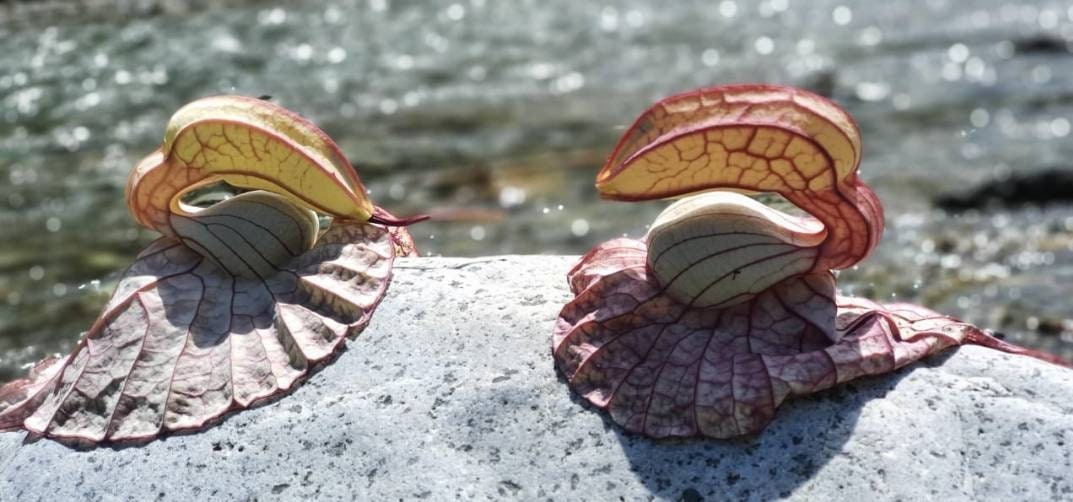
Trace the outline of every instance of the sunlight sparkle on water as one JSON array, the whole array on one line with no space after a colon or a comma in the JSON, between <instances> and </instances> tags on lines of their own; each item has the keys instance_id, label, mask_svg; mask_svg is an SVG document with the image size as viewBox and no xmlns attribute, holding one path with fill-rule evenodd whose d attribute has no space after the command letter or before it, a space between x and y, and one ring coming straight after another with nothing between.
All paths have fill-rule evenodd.
<instances>
[{"instance_id":1,"label":"sunlight sparkle on water","mask_svg":"<svg viewBox=\"0 0 1073 502\"><path fill-rule=\"evenodd\" d=\"M395 113L398 109L398 103L394 99L389 98L382 100L379 104L379 109L382 114L386 115L390 115Z\"/></svg>"},{"instance_id":2,"label":"sunlight sparkle on water","mask_svg":"<svg viewBox=\"0 0 1073 502\"><path fill-rule=\"evenodd\" d=\"M738 6L734 1L730 0L724 0L718 5L718 10L721 16L725 18L732 18L737 14L738 10Z\"/></svg>"},{"instance_id":3,"label":"sunlight sparkle on water","mask_svg":"<svg viewBox=\"0 0 1073 502\"><path fill-rule=\"evenodd\" d=\"M486 236L486 231L483 226L477 225L479 226L474 226L470 229L469 234L471 238L476 241L482 241Z\"/></svg>"},{"instance_id":4,"label":"sunlight sparkle on water","mask_svg":"<svg viewBox=\"0 0 1073 502\"><path fill-rule=\"evenodd\" d=\"M585 82L585 79L583 75L577 72L570 72L556 79L552 84L552 91L556 93L563 94L575 91L583 87Z\"/></svg>"},{"instance_id":5,"label":"sunlight sparkle on water","mask_svg":"<svg viewBox=\"0 0 1073 502\"><path fill-rule=\"evenodd\" d=\"M964 43L956 43L947 48L947 57L952 61L956 63L963 63L968 59L970 52L969 48Z\"/></svg>"},{"instance_id":6,"label":"sunlight sparkle on water","mask_svg":"<svg viewBox=\"0 0 1073 502\"><path fill-rule=\"evenodd\" d=\"M718 64L720 58L719 51L713 48L709 48L704 50L701 56L702 63L706 66L714 66Z\"/></svg>"},{"instance_id":7,"label":"sunlight sparkle on water","mask_svg":"<svg viewBox=\"0 0 1073 502\"><path fill-rule=\"evenodd\" d=\"M1059 117L1050 122L1050 133L1056 138L1062 138L1069 135L1071 127L1070 121L1063 117Z\"/></svg>"},{"instance_id":8,"label":"sunlight sparkle on water","mask_svg":"<svg viewBox=\"0 0 1073 502\"><path fill-rule=\"evenodd\" d=\"M574 220L571 224L571 232L574 236L578 237L582 237L588 234L590 229L590 226L587 220L579 218Z\"/></svg>"},{"instance_id":9,"label":"sunlight sparkle on water","mask_svg":"<svg viewBox=\"0 0 1073 502\"><path fill-rule=\"evenodd\" d=\"M847 25L851 22L853 17L851 9L847 6L841 5L834 8L832 12L832 20L838 25L843 26Z\"/></svg>"},{"instance_id":10,"label":"sunlight sparkle on water","mask_svg":"<svg viewBox=\"0 0 1073 502\"><path fill-rule=\"evenodd\" d=\"M501 207L508 208L520 205L526 201L527 193L525 189L512 186L502 187L497 198Z\"/></svg>"},{"instance_id":11,"label":"sunlight sparkle on water","mask_svg":"<svg viewBox=\"0 0 1073 502\"><path fill-rule=\"evenodd\" d=\"M864 46L874 46L879 44L882 40L882 30L876 26L869 26L859 31L857 38L858 43Z\"/></svg>"},{"instance_id":12,"label":"sunlight sparkle on water","mask_svg":"<svg viewBox=\"0 0 1073 502\"><path fill-rule=\"evenodd\" d=\"M446 18L452 21L460 21L465 17L466 11L464 6L458 3L450 5L445 11Z\"/></svg>"},{"instance_id":13,"label":"sunlight sparkle on water","mask_svg":"<svg viewBox=\"0 0 1073 502\"><path fill-rule=\"evenodd\" d=\"M863 101L880 101L888 97L891 91L889 83L883 82L862 82L857 85L855 90L857 97Z\"/></svg>"},{"instance_id":14,"label":"sunlight sparkle on water","mask_svg":"<svg viewBox=\"0 0 1073 502\"><path fill-rule=\"evenodd\" d=\"M770 37L762 36L757 38L754 44L755 51L762 55L766 55L770 54L775 50L774 41Z\"/></svg>"},{"instance_id":15,"label":"sunlight sparkle on water","mask_svg":"<svg viewBox=\"0 0 1073 502\"><path fill-rule=\"evenodd\" d=\"M258 14L258 22L263 25L270 26L283 24L286 20L287 16L286 11L280 8L274 8L274 9L262 11Z\"/></svg>"},{"instance_id":16,"label":"sunlight sparkle on water","mask_svg":"<svg viewBox=\"0 0 1073 502\"><path fill-rule=\"evenodd\" d=\"M613 7L607 6L602 9L599 20L599 24L602 30L609 32L613 32L617 30L619 25L618 14L617 10Z\"/></svg>"}]
</instances>

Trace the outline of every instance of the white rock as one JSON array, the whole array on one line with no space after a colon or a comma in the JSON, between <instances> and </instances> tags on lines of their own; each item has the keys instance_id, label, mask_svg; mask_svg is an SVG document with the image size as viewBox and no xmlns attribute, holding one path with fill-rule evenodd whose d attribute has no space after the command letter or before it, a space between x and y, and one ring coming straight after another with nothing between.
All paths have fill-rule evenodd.
<instances>
[{"instance_id":1,"label":"white rock","mask_svg":"<svg viewBox=\"0 0 1073 502\"><path fill-rule=\"evenodd\" d=\"M793 400L782 406L774 423L760 436L736 441L701 440L658 442L622 434L601 412L582 405L556 373L550 355L550 335L558 310L570 297L564 278L575 257L505 257L478 259L402 259L395 280L369 328L336 360L282 400L232 416L206 432L170 437L141 446L76 450L47 439L24 443L25 433L0 433L0 500L263 500L475 499L567 499L802 500L1068 500L1073 498L1073 372L1032 359L969 346L886 376L844 385L810 399Z\"/></svg>"}]
</instances>

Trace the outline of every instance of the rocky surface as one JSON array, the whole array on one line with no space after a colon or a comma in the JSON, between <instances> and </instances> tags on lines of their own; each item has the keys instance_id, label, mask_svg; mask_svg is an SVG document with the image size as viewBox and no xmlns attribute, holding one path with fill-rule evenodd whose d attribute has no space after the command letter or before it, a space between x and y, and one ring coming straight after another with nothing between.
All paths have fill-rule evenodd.
<instances>
[{"instance_id":1,"label":"rocky surface","mask_svg":"<svg viewBox=\"0 0 1073 502\"><path fill-rule=\"evenodd\" d=\"M882 378L868 379L783 405L773 425L760 436L733 441L653 441L623 434L599 411L582 406L556 373L549 354L550 334L557 311L569 296L564 276L575 257L497 257L477 259L404 259L399 261L396 279L368 329L336 360L282 400L232 416L203 433L168 437L145 445L78 449L47 440L28 440L23 433L0 433L0 500L159 500L446 499L542 499L819 500L1067 500L1073 497L1073 404L1073 371L976 347L961 348Z\"/></svg>"}]
</instances>

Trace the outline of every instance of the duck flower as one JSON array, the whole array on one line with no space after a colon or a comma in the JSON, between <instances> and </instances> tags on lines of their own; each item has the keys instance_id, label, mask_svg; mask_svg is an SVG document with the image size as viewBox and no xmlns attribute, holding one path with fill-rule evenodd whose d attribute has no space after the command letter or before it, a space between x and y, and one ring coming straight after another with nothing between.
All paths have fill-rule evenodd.
<instances>
[{"instance_id":1,"label":"duck flower","mask_svg":"<svg viewBox=\"0 0 1073 502\"><path fill-rule=\"evenodd\" d=\"M866 258L882 237L883 212L876 194L857 177L861 153L860 133L852 118L832 101L799 89L770 85L738 85L702 89L664 99L644 112L624 134L595 183L604 198L629 201L683 197L660 214L643 240L615 239L591 249L567 275L575 298L561 310L553 335L553 358L574 391L604 410L624 429L652 437L699 436L726 438L759 432L774 419L777 406L790 396L809 394L862 376L886 373L951 346L969 342L1064 364L1059 358L1007 344L968 324L913 304L882 304L838 294L833 270L848 268ZM777 193L805 214L790 214L768 207L747 195Z\"/></svg>"},{"instance_id":2,"label":"duck flower","mask_svg":"<svg viewBox=\"0 0 1073 502\"><path fill-rule=\"evenodd\" d=\"M237 96L216 96L195 101L178 110L169 121L162 146L135 166L126 184L126 201L135 221L164 235L142 251L121 278L105 309L67 357L43 360L24 378L0 388L0 429L23 428L39 435L81 442L147 440L167 432L201 429L231 412L289 393L302 378L337 354L346 338L362 332L389 285L394 257L413 246L406 229L389 226L407 223L374 206L352 167L332 140L311 122L270 102ZM249 191L202 209L183 201L190 191L220 182ZM317 213L334 217L329 229L321 232Z\"/></svg>"}]
</instances>

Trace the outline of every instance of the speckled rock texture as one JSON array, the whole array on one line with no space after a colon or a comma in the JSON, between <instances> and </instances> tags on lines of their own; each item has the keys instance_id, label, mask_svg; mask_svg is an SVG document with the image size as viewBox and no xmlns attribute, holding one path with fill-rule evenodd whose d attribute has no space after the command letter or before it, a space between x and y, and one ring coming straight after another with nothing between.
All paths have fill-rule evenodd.
<instances>
[{"instance_id":1,"label":"speckled rock texture","mask_svg":"<svg viewBox=\"0 0 1073 502\"><path fill-rule=\"evenodd\" d=\"M564 276L576 257L497 257L479 259L400 259L387 297L365 332L333 363L318 372L289 397L233 416L205 432L172 436L143 445L78 450L49 440L28 441L24 433L0 433L0 500L365 500L427 499L756 500L1073 500L1073 372L1041 362L974 347L960 348L880 378L865 379L783 405L772 425L759 436L733 441L698 440L659 442L627 435L573 396L553 367L549 340L557 313L569 296Z\"/></svg>"}]
</instances>

